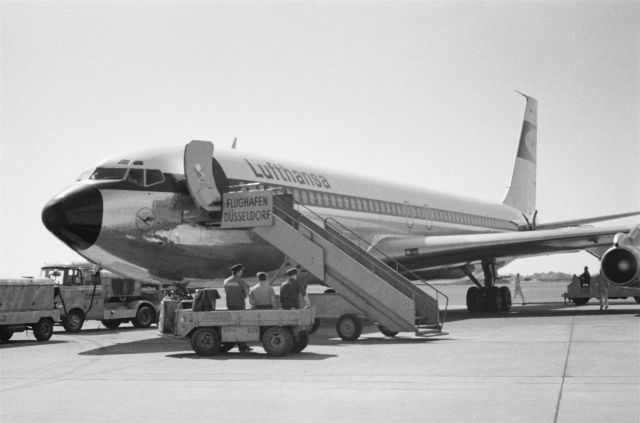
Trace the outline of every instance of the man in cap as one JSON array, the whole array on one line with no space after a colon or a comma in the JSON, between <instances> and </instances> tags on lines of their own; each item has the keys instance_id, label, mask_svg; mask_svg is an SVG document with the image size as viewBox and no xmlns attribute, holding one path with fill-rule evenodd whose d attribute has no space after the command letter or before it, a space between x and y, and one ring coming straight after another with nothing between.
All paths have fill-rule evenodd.
<instances>
[{"instance_id":1,"label":"man in cap","mask_svg":"<svg viewBox=\"0 0 640 423\"><path fill-rule=\"evenodd\" d=\"M586 265L584 268L584 272L581 274L580 279L580 285L581 287L590 286L591 279L588 267Z\"/></svg>"},{"instance_id":2,"label":"man in cap","mask_svg":"<svg viewBox=\"0 0 640 423\"><path fill-rule=\"evenodd\" d=\"M250 289L249 300L253 309L272 309L276 308L276 297L274 289L267 281L267 274L263 272L258 272L257 275L258 283Z\"/></svg>"},{"instance_id":3,"label":"man in cap","mask_svg":"<svg viewBox=\"0 0 640 423\"><path fill-rule=\"evenodd\" d=\"M224 288L226 296L227 308L229 310L244 310L246 307L245 300L249 293L249 288L246 282L242 279L243 269L243 264L237 264L231 267L232 275L224 281ZM243 352L252 350L250 347L243 343L237 343L239 350Z\"/></svg>"},{"instance_id":4,"label":"man in cap","mask_svg":"<svg viewBox=\"0 0 640 423\"><path fill-rule=\"evenodd\" d=\"M280 301L283 309L295 309L299 308L300 300L303 295L303 289L297 281L298 274L298 270L294 268L290 268L285 272L289 279L283 283L280 289Z\"/></svg>"}]
</instances>

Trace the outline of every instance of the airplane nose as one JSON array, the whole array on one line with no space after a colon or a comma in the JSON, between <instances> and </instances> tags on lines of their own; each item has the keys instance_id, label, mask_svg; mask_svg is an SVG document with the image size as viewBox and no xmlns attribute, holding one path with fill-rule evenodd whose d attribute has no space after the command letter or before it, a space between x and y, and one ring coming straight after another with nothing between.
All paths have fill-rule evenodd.
<instances>
[{"instance_id":1,"label":"airplane nose","mask_svg":"<svg viewBox=\"0 0 640 423\"><path fill-rule=\"evenodd\" d=\"M42 220L46 228L74 250L85 250L95 243L100 233L103 215L103 204L102 197L98 189L90 185L81 184L73 186L57 195L46 204L42 212Z\"/></svg>"}]
</instances>

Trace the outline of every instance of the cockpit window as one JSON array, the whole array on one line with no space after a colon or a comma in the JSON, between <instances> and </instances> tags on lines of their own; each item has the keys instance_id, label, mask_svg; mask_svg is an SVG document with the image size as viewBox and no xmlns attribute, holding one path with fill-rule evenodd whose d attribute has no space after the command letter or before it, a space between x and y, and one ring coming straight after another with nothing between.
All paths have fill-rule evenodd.
<instances>
[{"instance_id":1,"label":"cockpit window","mask_svg":"<svg viewBox=\"0 0 640 423\"><path fill-rule=\"evenodd\" d=\"M159 170L155 169L147 169L146 172L146 186L150 186L158 184L163 182L164 181L164 177L163 173Z\"/></svg>"},{"instance_id":2,"label":"cockpit window","mask_svg":"<svg viewBox=\"0 0 640 423\"><path fill-rule=\"evenodd\" d=\"M125 177L127 170L126 168L110 168L98 167L91 175L88 179L97 180L121 180Z\"/></svg>"},{"instance_id":3,"label":"cockpit window","mask_svg":"<svg viewBox=\"0 0 640 423\"><path fill-rule=\"evenodd\" d=\"M144 173L143 169L130 169L129 173L127 177L127 181L131 182L137 185L143 186L144 184Z\"/></svg>"}]
</instances>

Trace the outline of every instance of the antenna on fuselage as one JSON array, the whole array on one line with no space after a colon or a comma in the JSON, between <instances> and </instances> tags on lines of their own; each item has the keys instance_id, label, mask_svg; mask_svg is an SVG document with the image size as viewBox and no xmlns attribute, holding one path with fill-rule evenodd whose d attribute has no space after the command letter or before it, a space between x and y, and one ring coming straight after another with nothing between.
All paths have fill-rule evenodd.
<instances>
[{"instance_id":1,"label":"antenna on fuselage","mask_svg":"<svg viewBox=\"0 0 640 423\"><path fill-rule=\"evenodd\" d=\"M231 148L234 149L236 149L237 141L237 137L235 137L232 144Z\"/></svg>"}]
</instances>

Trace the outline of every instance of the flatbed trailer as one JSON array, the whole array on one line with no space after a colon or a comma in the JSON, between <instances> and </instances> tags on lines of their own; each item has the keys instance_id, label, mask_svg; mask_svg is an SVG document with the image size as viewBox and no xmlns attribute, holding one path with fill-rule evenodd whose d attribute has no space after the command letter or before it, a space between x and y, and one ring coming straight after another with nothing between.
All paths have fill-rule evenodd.
<instances>
[{"instance_id":1,"label":"flatbed trailer","mask_svg":"<svg viewBox=\"0 0 640 423\"><path fill-rule=\"evenodd\" d=\"M228 352L237 342L261 342L268 355L275 356L283 356L293 352L301 352L308 344L308 332L313 323L315 314L314 309L278 310L241 310L233 311L225 310L195 311L183 308L181 302L170 300L163 300L160 311L160 317L158 325L158 335L165 337L182 337L190 339L192 348L198 355L209 356Z\"/></svg>"},{"instance_id":2,"label":"flatbed trailer","mask_svg":"<svg viewBox=\"0 0 640 423\"><path fill-rule=\"evenodd\" d=\"M588 303L591 298L599 299L598 284L597 279L599 276L592 278L591 283L585 286L581 286L579 278L574 276L570 284L567 285L567 292L563 293L562 295L565 301L572 301L577 305L583 305ZM626 287L615 285L610 283L608 290L608 299L626 299L629 297L633 297L636 302L640 304L640 287Z\"/></svg>"},{"instance_id":3,"label":"flatbed trailer","mask_svg":"<svg viewBox=\"0 0 640 423\"><path fill-rule=\"evenodd\" d=\"M4 342L9 341L14 332L20 332L31 328L35 338L39 341L46 341L50 339L53 333L53 325L60 320L60 312L54 308L54 293L55 285L51 280L43 279L2 279L0 283L0 340Z\"/></svg>"}]
</instances>

